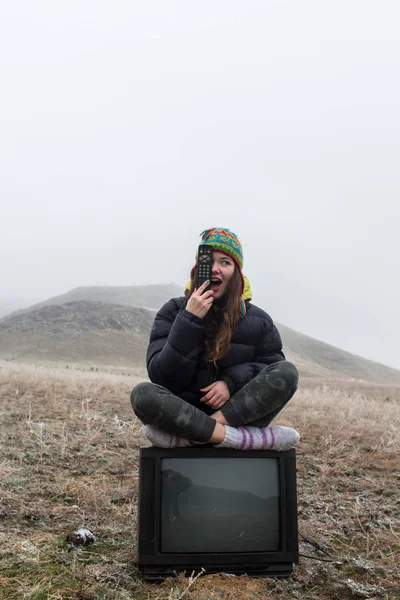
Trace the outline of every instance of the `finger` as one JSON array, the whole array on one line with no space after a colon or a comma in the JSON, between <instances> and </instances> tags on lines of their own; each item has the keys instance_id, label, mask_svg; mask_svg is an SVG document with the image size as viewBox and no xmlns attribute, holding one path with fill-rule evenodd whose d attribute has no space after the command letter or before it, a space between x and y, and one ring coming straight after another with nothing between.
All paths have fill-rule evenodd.
<instances>
[{"instance_id":1,"label":"finger","mask_svg":"<svg viewBox=\"0 0 400 600\"><path fill-rule=\"evenodd\" d=\"M207 299L214 296L214 291L212 290L208 290L204 292L201 294L202 299Z\"/></svg>"},{"instance_id":2,"label":"finger","mask_svg":"<svg viewBox=\"0 0 400 600\"><path fill-rule=\"evenodd\" d=\"M203 400L206 402L208 402L214 399L215 401L217 397L215 390L212 389L204 396L202 400Z\"/></svg>"},{"instance_id":3,"label":"finger","mask_svg":"<svg viewBox=\"0 0 400 600\"><path fill-rule=\"evenodd\" d=\"M208 394L204 396L200 399L200 402L207 402L211 399L208 396Z\"/></svg>"},{"instance_id":4,"label":"finger","mask_svg":"<svg viewBox=\"0 0 400 600\"><path fill-rule=\"evenodd\" d=\"M216 403L208 405L214 410L218 410L222 405L223 407L223 402L222 404L220 403Z\"/></svg>"},{"instance_id":5,"label":"finger","mask_svg":"<svg viewBox=\"0 0 400 600\"><path fill-rule=\"evenodd\" d=\"M201 287L199 288L195 288L191 296L191 297L196 296L200 296L201 294Z\"/></svg>"},{"instance_id":6,"label":"finger","mask_svg":"<svg viewBox=\"0 0 400 600\"><path fill-rule=\"evenodd\" d=\"M211 406L213 406L220 401L220 397L216 395L212 397L206 402L206 403Z\"/></svg>"},{"instance_id":7,"label":"finger","mask_svg":"<svg viewBox=\"0 0 400 600\"><path fill-rule=\"evenodd\" d=\"M213 409L214 407L217 411L219 409L226 404L226 401L222 399L219 400L219 401L215 403Z\"/></svg>"},{"instance_id":8,"label":"finger","mask_svg":"<svg viewBox=\"0 0 400 600\"><path fill-rule=\"evenodd\" d=\"M202 392L207 392L211 390L216 384L218 382L214 382L208 386L199 390Z\"/></svg>"},{"instance_id":9,"label":"finger","mask_svg":"<svg viewBox=\"0 0 400 600\"><path fill-rule=\"evenodd\" d=\"M199 293L202 294L206 289L210 283L210 282L209 278L208 280L204 281L202 285L198 288Z\"/></svg>"},{"instance_id":10,"label":"finger","mask_svg":"<svg viewBox=\"0 0 400 600\"><path fill-rule=\"evenodd\" d=\"M219 410L223 405L223 403L218 403L220 404L214 404L212 408L215 410Z\"/></svg>"}]
</instances>

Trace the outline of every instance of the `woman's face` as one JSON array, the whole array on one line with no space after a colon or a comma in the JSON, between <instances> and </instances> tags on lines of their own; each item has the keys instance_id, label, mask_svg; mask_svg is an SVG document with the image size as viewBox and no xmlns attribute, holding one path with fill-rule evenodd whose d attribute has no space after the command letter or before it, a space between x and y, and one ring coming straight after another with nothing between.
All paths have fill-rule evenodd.
<instances>
[{"instance_id":1,"label":"woman's face","mask_svg":"<svg viewBox=\"0 0 400 600\"><path fill-rule=\"evenodd\" d=\"M214 291L214 298L217 300L223 297L226 291L229 282L234 273L235 267L233 259L220 252L214 251L213 256L212 278L209 288Z\"/></svg>"}]
</instances>

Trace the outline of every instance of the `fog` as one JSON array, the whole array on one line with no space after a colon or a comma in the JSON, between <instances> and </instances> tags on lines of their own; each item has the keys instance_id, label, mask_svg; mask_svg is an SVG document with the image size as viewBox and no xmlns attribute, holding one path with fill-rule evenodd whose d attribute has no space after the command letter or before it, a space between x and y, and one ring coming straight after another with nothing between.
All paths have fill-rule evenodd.
<instances>
[{"instance_id":1,"label":"fog","mask_svg":"<svg viewBox=\"0 0 400 600\"><path fill-rule=\"evenodd\" d=\"M358 354L400 368L399 338L400 112L400 69L399 4L394 1L238 1L60 1L4 1L0 5L0 203L0 299L40 300L80 285L129 285L149 283L186 283L202 230L216 225L232 228L244 246L244 271L252 283L254 303L263 307L278 322Z\"/></svg>"}]
</instances>

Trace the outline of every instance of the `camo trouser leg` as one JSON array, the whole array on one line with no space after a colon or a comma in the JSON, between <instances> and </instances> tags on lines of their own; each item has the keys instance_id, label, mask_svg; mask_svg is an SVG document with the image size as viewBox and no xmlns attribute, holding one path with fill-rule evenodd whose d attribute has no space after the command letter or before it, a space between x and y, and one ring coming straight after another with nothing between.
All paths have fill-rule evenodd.
<instances>
[{"instance_id":1,"label":"camo trouser leg","mask_svg":"<svg viewBox=\"0 0 400 600\"><path fill-rule=\"evenodd\" d=\"M131 402L134 412L143 423L152 425L168 433L198 442L205 443L211 438L216 424L215 420L199 409L178 397L162 386L156 384L143 382L137 385L131 393Z\"/></svg>"},{"instance_id":2,"label":"camo trouser leg","mask_svg":"<svg viewBox=\"0 0 400 600\"><path fill-rule=\"evenodd\" d=\"M221 410L229 425L236 427L244 425L250 425L258 427L267 426L288 402L297 389L298 375L296 367L287 361L282 361L266 367L253 379L235 394L231 398ZM131 401L134 412L143 423L151 424L168 433L199 442L207 442L211 437L215 427L215 420L204 412L181 399L162 386L150 383L141 383L134 388L131 394Z\"/></svg>"},{"instance_id":3,"label":"camo trouser leg","mask_svg":"<svg viewBox=\"0 0 400 600\"><path fill-rule=\"evenodd\" d=\"M259 372L257 376L248 383L235 394L231 398L221 410L229 425L236 427L247 425L258 427L268 426L274 418L283 408L295 393L298 382L298 372L295 366L287 361L281 361L268 366Z\"/></svg>"}]
</instances>

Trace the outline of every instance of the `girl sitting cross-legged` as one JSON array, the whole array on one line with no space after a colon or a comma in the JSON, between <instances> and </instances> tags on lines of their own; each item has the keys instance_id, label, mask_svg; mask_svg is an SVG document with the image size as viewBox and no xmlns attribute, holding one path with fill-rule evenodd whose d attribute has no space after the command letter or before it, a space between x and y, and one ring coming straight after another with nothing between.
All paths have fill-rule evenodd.
<instances>
[{"instance_id":1,"label":"girl sitting cross-legged","mask_svg":"<svg viewBox=\"0 0 400 600\"><path fill-rule=\"evenodd\" d=\"M236 235L226 228L212 228L202 233L202 243L213 246L213 261L211 281L195 288L198 268L197 260L191 272L191 280L184 297L174 298L165 304L157 314L151 333L147 356L147 366L150 382L139 383L130 394L133 411L144 424L144 434L153 445L166 448L210 443L216 446L243 449L263 449L286 450L295 446L300 436L293 428L269 425L291 398L297 389L298 373L295 366L285 360L280 335L270 316L251 302L251 293L247 278L242 275L243 257L242 247Z\"/></svg>"}]
</instances>

